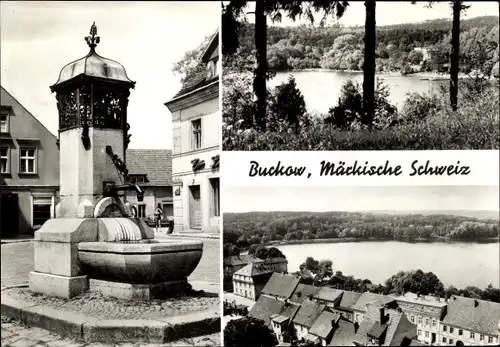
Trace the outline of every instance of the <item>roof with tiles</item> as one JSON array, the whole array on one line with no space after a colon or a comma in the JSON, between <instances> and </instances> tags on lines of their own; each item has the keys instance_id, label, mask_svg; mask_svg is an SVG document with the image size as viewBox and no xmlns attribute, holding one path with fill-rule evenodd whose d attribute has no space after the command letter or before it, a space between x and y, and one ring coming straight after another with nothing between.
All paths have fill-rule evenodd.
<instances>
[{"instance_id":1,"label":"roof with tiles","mask_svg":"<svg viewBox=\"0 0 500 347\"><path fill-rule=\"evenodd\" d=\"M224 266L235 266L246 265L250 263L263 263L264 261L251 255L245 254L246 255L242 255L232 256L224 258Z\"/></svg>"},{"instance_id":2,"label":"roof with tiles","mask_svg":"<svg viewBox=\"0 0 500 347\"><path fill-rule=\"evenodd\" d=\"M259 263L249 263L249 264L242 268L236 272L235 271L235 275L240 275L244 276L253 277L258 276L264 274L270 274L272 271L265 267L263 264Z\"/></svg>"},{"instance_id":3,"label":"roof with tiles","mask_svg":"<svg viewBox=\"0 0 500 347\"><path fill-rule=\"evenodd\" d=\"M309 331L309 333L315 335L324 339L326 339L334 329L334 325L338 322L340 318L339 314L327 311L323 311L319 316L314 322Z\"/></svg>"},{"instance_id":4,"label":"roof with tiles","mask_svg":"<svg viewBox=\"0 0 500 347\"><path fill-rule=\"evenodd\" d=\"M127 149L126 154L126 164L129 171L129 175L146 175L147 181L144 186L172 186L172 154L171 150L159 149Z\"/></svg>"},{"instance_id":5,"label":"roof with tiles","mask_svg":"<svg viewBox=\"0 0 500 347\"><path fill-rule=\"evenodd\" d=\"M396 300L405 302L410 303L426 305L440 308L446 306L445 300L438 297L433 296L429 295L421 295L410 292L408 292L403 295L397 296L391 296Z\"/></svg>"},{"instance_id":6,"label":"roof with tiles","mask_svg":"<svg viewBox=\"0 0 500 347\"><path fill-rule=\"evenodd\" d=\"M251 309L248 314L250 316L260 320L264 321L266 325L271 324L270 317L274 315L279 315L285 305L285 302L263 295L261 295Z\"/></svg>"},{"instance_id":7,"label":"roof with tiles","mask_svg":"<svg viewBox=\"0 0 500 347\"><path fill-rule=\"evenodd\" d=\"M341 290L336 289L328 287L322 287L319 291L315 296L315 298L317 298L321 300L330 301L332 302L336 300L343 295L343 291Z\"/></svg>"},{"instance_id":8,"label":"roof with tiles","mask_svg":"<svg viewBox=\"0 0 500 347\"><path fill-rule=\"evenodd\" d=\"M483 300L479 300L457 296L453 296L448 300L446 313L442 321L443 324L448 324L457 327L476 332L492 335L497 335L500 317L500 303L497 303Z\"/></svg>"},{"instance_id":9,"label":"roof with tiles","mask_svg":"<svg viewBox=\"0 0 500 347\"><path fill-rule=\"evenodd\" d=\"M366 309L366 305L371 302L375 301L379 301L383 305L387 305L395 302L395 299L387 296L366 292L361 294L361 295L356 302L352 307L353 309L364 312Z\"/></svg>"},{"instance_id":10,"label":"roof with tiles","mask_svg":"<svg viewBox=\"0 0 500 347\"><path fill-rule=\"evenodd\" d=\"M284 274L278 273L273 273L271 277L265 286L262 290L262 293L274 296L282 297L286 298L290 298L297 287L299 283L299 279L291 275Z\"/></svg>"},{"instance_id":11,"label":"roof with tiles","mask_svg":"<svg viewBox=\"0 0 500 347\"><path fill-rule=\"evenodd\" d=\"M302 304L294 319L293 318L293 323L310 328L311 328L314 323L326 308L326 306L312 301L306 300Z\"/></svg>"},{"instance_id":12,"label":"roof with tiles","mask_svg":"<svg viewBox=\"0 0 500 347\"><path fill-rule=\"evenodd\" d=\"M395 346L408 345L412 339L416 337L416 326L409 322L404 313L397 311L399 310L389 309L385 312L381 305L369 304L369 306L377 306L382 309L383 317L379 313L377 309L369 309L362 322L361 323L354 339L359 344L364 345L368 345L372 337L379 341L384 346Z\"/></svg>"},{"instance_id":13,"label":"roof with tiles","mask_svg":"<svg viewBox=\"0 0 500 347\"><path fill-rule=\"evenodd\" d=\"M299 283L297 287L291 296L290 300L297 303L301 303L310 296L315 296L321 288L310 285L300 284Z\"/></svg>"},{"instance_id":14,"label":"roof with tiles","mask_svg":"<svg viewBox=\"0 0 500 347\"><path fill-rule=\"evenodd\" d=\"M352 309L362 294L360 293L353 292L349 291L344 291L340 302L339 304L339 308L346 310L352 310Z\"/></svg>"},{"instance_id":15,"label":"roof with tiles","mask_svg":"<svg viewBox=\"0 0 500 347\"><path fill-rule=\"evenodd\" d=\"M176 93L172 99L176 99L195 90L208 85L215 81L218 81L219 77L217 76L207 80L206 63L206 57L210 56L214 51L218 51L218 43L219 31L217 31L207 45L207 47L200 60L198 64L191 74L186 77L180 90Z\"/></svg>"},{"instance_id":16,"label":"roof with tiles","mask_svg":"<svg viewBox=\"0 0 500 347\"><path fill-rule=\"evenodd\" d=\"M356 334L355 325L354 323L341 318L338 322L338 326L335 330L331 339L328 346L352 346L354 338Z\"/></svg>"}]
</instances>

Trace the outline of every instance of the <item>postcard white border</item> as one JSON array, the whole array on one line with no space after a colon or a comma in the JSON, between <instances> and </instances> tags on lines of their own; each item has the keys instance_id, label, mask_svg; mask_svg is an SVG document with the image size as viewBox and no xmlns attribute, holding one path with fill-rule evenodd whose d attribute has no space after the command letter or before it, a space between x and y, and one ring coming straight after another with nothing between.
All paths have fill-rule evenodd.
<instances>
[{"instance_id":1,"label":"postcard white border","mask_svg":"<svg viewBox=\"0 0 500 347\"><path fill-rule=\"evenodd\" d=\"M246 152L238 151L221 153L221 175L224 179L223 186L337 186L341 185L362 186L387 186L404 185L421 186L464 185L499 185L499 150L450 150L448 151L297 151L293 152L283 151L264 151ZM392 167L401 166L402 174L398 176L391 175L383 176L320 176L322 160L337 164L341 161L345 162L347 166L353 165L356 160L360 166L367 162L371 165L383 166L387 160ZM306 167L305 173L299 177L291 176L249 177L250 161L257 161L261 167L276 166L279 161L283 166ZM470 173L466 175L437 175L409 176L412 171L412 163L417 160L423 166L428 160L431 166L456 165L459 161L459 166L468 166ZM308 173L312 174L307 179Z\"/></svg>"}]
</instances>

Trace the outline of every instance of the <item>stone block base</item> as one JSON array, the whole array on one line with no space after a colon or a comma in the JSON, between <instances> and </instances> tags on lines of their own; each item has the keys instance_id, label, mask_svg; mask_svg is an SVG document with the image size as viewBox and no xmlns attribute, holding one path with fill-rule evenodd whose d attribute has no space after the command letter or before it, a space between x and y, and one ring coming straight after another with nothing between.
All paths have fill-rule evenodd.
<instances>
[{"instance_id":1,"label":"stone block base","mask_svg":"<svg viewBox=\"0 0 500 347\"><path fill-rule=\"evenodd\" d=\"M79 295L88 290L89 286L87 276L79 276L71 277L42 273L32 271L29 276L29 287L31 291L44 294L48 296L52 296L64 298L70 298Z\"/></svg>"},{"instance_id":2,"label":"stone block base","mask_svg":"<svg viewBox=\"0 0 500 347\"><path fill-rule=\"evenodd\" d=\"M191 288L186 279L177 281L172 281L150 284L133 284L107 281L94 279L89 279L89 288L91 292L98 292L103 295L125 300L141 300L164 299L187 291Z\"/></svg>"}]
</instances>

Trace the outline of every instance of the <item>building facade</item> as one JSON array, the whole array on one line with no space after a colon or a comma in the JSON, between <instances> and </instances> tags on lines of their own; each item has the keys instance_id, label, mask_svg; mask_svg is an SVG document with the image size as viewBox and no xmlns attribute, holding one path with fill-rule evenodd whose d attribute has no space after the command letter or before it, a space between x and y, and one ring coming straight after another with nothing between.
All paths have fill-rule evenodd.
<instances>
[{"instance_id":1,"label":"building facade","mask_svg":"<svg viewBox=\"0 0 500 347\"><path fill-rule=\"evenodd\" d=\"M3 238L12 237L23 235L32 236L35 229L42 225L47 219L55 217L55 207L59 199L59 150L57 146L57 138L9 93L1 86L1 107L0 118L1 128L0 139L1 175L1 187L0 191L1 199L1 232Z\"/></svg>"},{"instance_id":2,"label":"building facade","mask_svg":"<svg viewBox=\"0 0 500 347\"><path fill-rule=\"evenodd\" d=\"M217 32L212 38L203 54L199 65L195 72L186 77L181 90L166 105L172 114L173 150L172 156L173 166L174 200L174 215L175 231L184 232L220 233L220 194L219 161L220 114L219 105L219 82L220 62L218 50L219 44L219 33Z\"/></svg>"},{"instance_id":3,"label":"building facade","mask_svg":"<svg viewBox=\"0 0 500 347\"><path fill-rule=\"evenodd\" d=\"M273 273L261 263L251 263L233 274L233 282L234 294L256 301L260 295L262 290Z\"/></svg>"},{"instance_id":4,"label":"building facade","mask_svg":"<svg viewBox=\"0 0 500 347\"><path fill-rule=\"evenodd\" d=\"M444 299L428 295L427 296L413 293L405 293L407 294L395 297L398 305L406 315L409 321L417 326L417 337L418 341L428 344L435 344L439 343L439 334L441 329L440 322L446 311L446 303Z\"/></svg>"},{"instance_id":5,"label":"building facade","mask_svg":"<svg viewBox=\"0 0 500 347\"><path fill-rule=\"evenodd\" d=\"M439 337L439 345L454 345L458 346L469 345L499 345L500 325L500 304L493 302L457 296L452 296L447 303L446 313L441 323L441 333Z\"/></svg>"},{"instance_id":6,"label":"building facade","mask_svg":"<svg viewBox=\"0 0 500 347\"><path fill-rule=\"evenodd\" d=\"M153 149L127 149L126 154L126 163L129 170L129 176L140 186L145 190L143 201L139 202L136 193L132 191L125 191L125 200L131 204L137 217L145 219L151 222L154 222L154 212L159 204L163 212L162 221L172 220L174 215L172 179L172 157L171 150Z\"/></svg>"}]
</instances>

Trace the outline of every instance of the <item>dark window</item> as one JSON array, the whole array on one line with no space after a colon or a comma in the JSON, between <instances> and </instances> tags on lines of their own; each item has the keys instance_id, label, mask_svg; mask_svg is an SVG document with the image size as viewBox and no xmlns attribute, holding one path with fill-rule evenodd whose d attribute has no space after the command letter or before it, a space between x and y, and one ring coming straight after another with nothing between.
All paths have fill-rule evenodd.
<instances>
[{"instance_id":1,"label":"dark window","mask_svg":"<svg viewBox=\"0 0 500 347\"><path fill-rule=\"evenodd\" d=\"M0 173L9 173L10 169L10 157L9 148L2 148L1 147L0 152L1 169Z\"/></svg>"},{"instance_id":2,"label":"dark window","mask_svg":"<svg viewBox=\"0 0 500 347\"><path fill-rule=\"evenodd\" d=\"M202 146L202 136L201 119L196 119L198 120L194 120L191 122L192 126L192 149L197 150L195 149L200 149Z\"/></svg>"},{"instance_id":3,"label":"dark window","mask_svg":"<svg viewBox=\"0 0 500 347\"><path fill-rule=\"evenodd\" d=\"M212 215L217 217L220 216L220 183L219 178L212 178L210 180L212 191L212 203L211 201L212 209Z\"/></svg>"},{"instance_id":4,"label":"dark window","mask_svg":"<svg viewBox=\"0 0 500 347\"><path fill-rule=\"evenodd\" d=\"M34 198L33 203L33 226L42 225L49 219L51 218L51 198Z\"/></svg>"}]
</instances>

